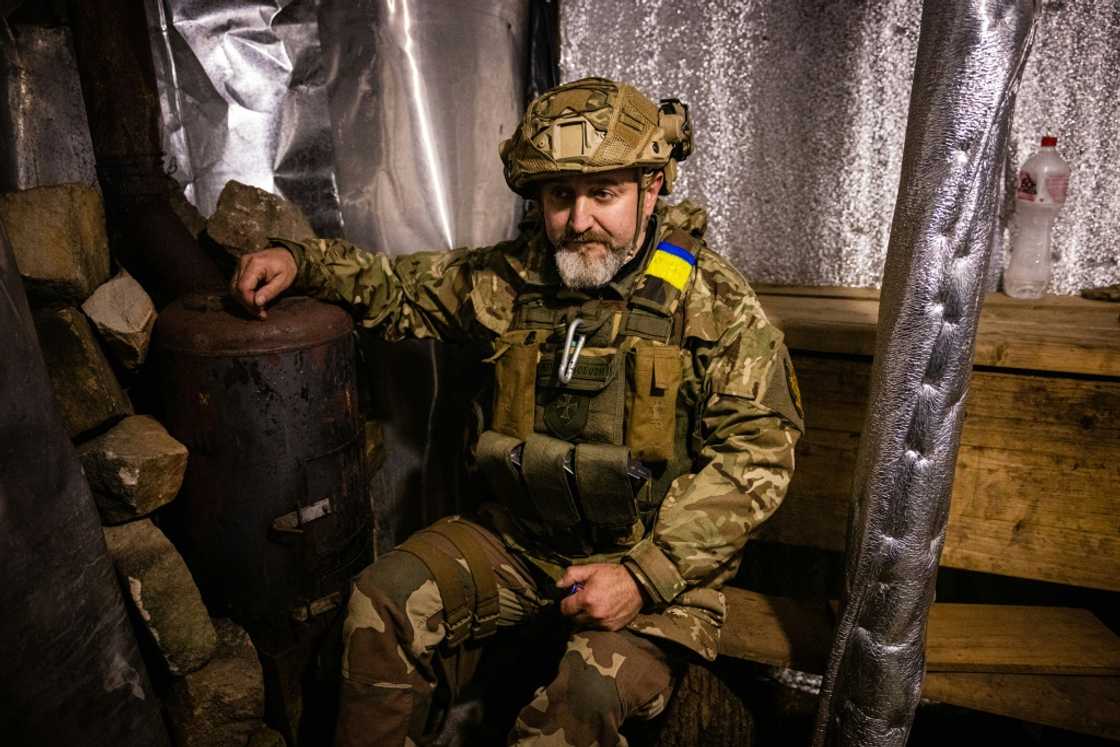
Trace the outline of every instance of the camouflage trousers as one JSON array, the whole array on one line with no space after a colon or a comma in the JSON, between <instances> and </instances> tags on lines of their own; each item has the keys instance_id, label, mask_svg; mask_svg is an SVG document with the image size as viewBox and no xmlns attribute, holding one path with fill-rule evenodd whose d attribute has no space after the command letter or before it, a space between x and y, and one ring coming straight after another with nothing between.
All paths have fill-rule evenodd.
<instances>
[{"instance_id":1,"label":"camouflage trousers","mask_svg":"<svg viewBox=\"0 0 1120 747\"><path fill-rule=\"evenodd\" d=\"M422 745L430 728L428 712L438 685L450 684L453 692L464 685L461 655L480 646L473 632L455 648L446 647L447 627L439 588L427 566L416 556L398 549L385 555L357 577L344 626L343 678L337 736L338 745ZM531 701L523 707L508 738L508 744L572 747L627 745L619 730L625 718L650 719L662 712L673 687L673 672L666 654L656 642L628 631L575 630L570 635L553 680L537 690ZM483 554L494 570L498 586L499 629L533 622L552 609L550 584L508 549L496 535L479 525L454 516L441 521L463 521L476 531ZM449 541L440 549L455 560L464 585L474 583L466 560Z\"/></svg>"}]
</instances>

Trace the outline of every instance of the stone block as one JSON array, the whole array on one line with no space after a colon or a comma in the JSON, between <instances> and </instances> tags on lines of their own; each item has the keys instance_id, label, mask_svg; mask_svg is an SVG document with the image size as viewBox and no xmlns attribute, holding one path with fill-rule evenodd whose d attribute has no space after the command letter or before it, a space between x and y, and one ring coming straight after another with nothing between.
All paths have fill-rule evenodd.
<instances>
[{"instance_id":1,"label":"stone block","mask_svg":"<svg viewBox=\"0 0 1120 747\"><path fill-rule=\"evenodd\" d=\"M222 190L215 212L208 221L206 230L210 238L236 256L268 247L268 237L280 237L298 239L315 237L314 231L300 209L291 202L261 189L230 180Z\"/></svg>"},{"instance_id":2,"label":"stone block","mask_svg":"<svg viewBox=\"0 0 1120 747\"><path fill-rule=\"evenodd\" d=\"M71 438L108 424L132 413L132 407L103 353L85 316L77 309L71 307L42 308L33 314L40 343L55 397Z\"/></svg>"},{"instance_id":3,"label":"stone block","mask_svg":"<svg viewBox=\"0 0 1120 747\"><path fill-rule=\"evenodd\" d=\"M218 638L195 583L184 561L164 534L148 518L126 524L104 528L109 555L128 592L129 601L135 608L172 674L181 675L193 672L204 666L215 653Z\"/></svg>"},{"instance_id":4,"label":"stone block","mask_svg":"<svg viewBox=\"0 0 1120 747\"><path fill-rule=\"evenodd\" d=\"M82 305L82 309L100 334L110 351L125 369L134 370L142 364L146 357L154 324L157 316L152 300L136 280L123 270L115 277L98 287Z\"/></svg>"},{"instance_id":5,"label":"stone block","mask_svg":"<svg viewBox=\"0 0 1120 747\"><path fill-rule=\"evenodd\" d=\"M83 184L66 184L34 188L0 195L0 217L14 251L16 261L32 305L55 303L81 304L110 275L110 260L104 213L100 195L93 187Z\"/></svg>"},{"instance_id":6,"label":"stone block","mask_svg":"<svg viewBox=\"0 0 1120 747\"><path fill-rule=\"evenodd\" d=\"M138 519L167 504L176 496L182 484L188 455L186 447L170 436L159 422L148 416L137 415L125 418L107 432L81 445L79 453L85 475L93 492L104 524L113 525Z\"/></svg>"},{"instance_id":7,"label":"stone block","mask_svg":"<svg viewBox=\"0 0 1120 747\"><path fill-rule=\"evenodd\" d=\"M254 647L246 632L230 620L214 620L219 642L214 656L208 664L199 670L173 681L166 702L174 741L180 747L227 747L233 745L246 745L262 731L265 700L262 670Z\"/></svg>"}]
</instances>

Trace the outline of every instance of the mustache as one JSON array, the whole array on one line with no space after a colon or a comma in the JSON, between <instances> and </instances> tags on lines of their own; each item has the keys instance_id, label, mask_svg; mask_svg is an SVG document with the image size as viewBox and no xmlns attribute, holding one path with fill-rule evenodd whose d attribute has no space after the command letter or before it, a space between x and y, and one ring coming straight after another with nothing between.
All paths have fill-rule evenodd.
<instances>
[{"instance_id":1,"label":"mustache","mask_svg":"<svg viewBox=\"0 0 1120 747\"><path fill-rule=\"evenodd\" d=\"M582 244L595 243L599 243L609 246L613 246L612 238L591 228L583 232L577 233L566 230L557 243L560 247L577 246Z\"/></svg>"}]
</instances>

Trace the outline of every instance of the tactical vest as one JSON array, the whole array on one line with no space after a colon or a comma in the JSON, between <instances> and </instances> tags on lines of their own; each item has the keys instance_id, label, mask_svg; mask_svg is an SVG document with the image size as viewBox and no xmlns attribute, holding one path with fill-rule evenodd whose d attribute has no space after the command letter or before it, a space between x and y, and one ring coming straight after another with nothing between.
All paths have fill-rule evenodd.
<instances>
[{"instance_id":1,"label":"tactical vest","mask_svg":"<svg viewBox=\"0 0 1120 747\"><path fill-rule=\"evenodd\" d=\"M528 534L568 557L623 551L644 537L672 480L689 470L688 436L695 403L682 389L682 368L692 362L683 346L685 297L693 281L700 242L679 228L668 233L647 253L643 269L627 299L607 300L564 288L524 288L515 301L513 320L489 360L495 367L495 392L490 430L483 432L477 447L478 464L494 492Z\"/></svg>"}]
</instances>

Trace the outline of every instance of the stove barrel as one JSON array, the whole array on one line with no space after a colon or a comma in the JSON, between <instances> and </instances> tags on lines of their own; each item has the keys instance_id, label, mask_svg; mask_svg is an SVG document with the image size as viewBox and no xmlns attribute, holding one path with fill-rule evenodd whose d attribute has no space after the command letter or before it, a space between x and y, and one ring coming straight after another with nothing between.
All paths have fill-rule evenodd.
<instances>
[{"instance_id":1,"label":"stove barrel","mask_svg":"<svg viewBox=\"0 0 1120 747\"><path fill-rule=\"evenodd\" d=\"M170 433L189 447L189 462L172 531L214 612L228 615L247 629L256 643L285 640L321 616L337 617L348 593L350 578L371 561L371 514L363 457L363 432L358 404L352 321L341 309L306 298L288 297L270 308L267 320L252 319L238 309L230 298L194 293L172 303L159 317L154 344L159 361L165 424Z\"/></svg>"}]
</instances>

